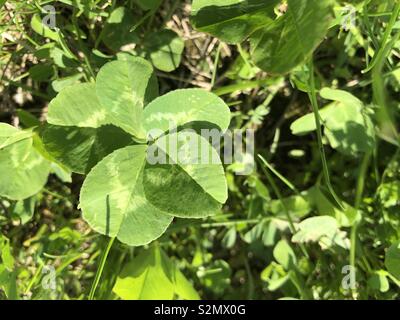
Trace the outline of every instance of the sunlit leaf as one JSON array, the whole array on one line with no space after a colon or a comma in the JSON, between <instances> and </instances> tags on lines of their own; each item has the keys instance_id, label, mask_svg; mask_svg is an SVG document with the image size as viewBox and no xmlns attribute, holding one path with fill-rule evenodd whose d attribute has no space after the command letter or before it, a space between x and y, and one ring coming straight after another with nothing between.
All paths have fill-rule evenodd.
<instances>
[{"instance_id":1,"label":"sunlit leaf","mask_svg":"<svg viewBox=\"0 0 400 320\"><path fill-rule=\"evenodd\" d=\"M192 9L191 20L195 28L203 32L209 33L214 36L219 38L223 41L230 43L238 43L244 40L256 30L272 23L274 19L274 7L280 2L277 0L252 0L248 1L238 0L194 0L192 3Z\"/></svg>"},{"instance_id":2,"label":"sunlit leaf","mask_svg":"<svg viewBox=\"0 0 400 320\"><path fill-rule=\"evenodd\" d=\"M305 61L322 41L328 30L332 16L332 0L288 0L288 4L287 11L279 18L264 28L259 30L251 35L252 57L257 66L265 71L276 74L283 74L288 72Z\"/></svg>"},{"instance_id":3,"label":"sunlit leaf","mask_svg":"<svg viewBox=\"0 0 400 320\"><path fill-rule=\"evenodd\" d=\"M91 170L83 184L80 196L80 208L82 209L83 217L95 231L111 237L117 237L120 241L133 246L144 245L159 237L166 230L173 218L148 202L144 194L142 178L146 155L146 146L129 146L114 152L106 157Z\"/></svg>"}]
</instances>

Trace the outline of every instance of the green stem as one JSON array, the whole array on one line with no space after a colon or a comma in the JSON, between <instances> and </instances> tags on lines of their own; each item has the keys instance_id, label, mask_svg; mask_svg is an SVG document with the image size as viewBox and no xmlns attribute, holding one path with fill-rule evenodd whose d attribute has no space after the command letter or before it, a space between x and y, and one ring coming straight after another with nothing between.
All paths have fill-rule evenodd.
<instances>
[{"instance_id":1,"label":"green stem","mask_svg":"<svg viewBox=\"0 0 400 320\"><path fill-rule=\"evenodd\" d=\"M247 54L243 49L240 43L237 46L238 51L245 64L250 71L252 68L252 67L247 57Z\"/></svg>"},{"instance_id":2,"label":"green stem","mask_svg":"<svg viewBox=\"0 0 400 320\"><path fill-rule=\"evenodd\" d=\"M331 183L329 171L322 139L322 132L319 111L318 103L315 86L314 67L313 60L311 59L309 64L309 68L310 76L309 85L311 92L309 93L309 97L314 115L315 119L317 135L318 145L323 168L323 173L326 184L332 196L341 209L344 209L341 201L334 190Z\"/></svg>"},{"instance_id":3,"label":"green stem","mask_svg":"<svg viewBox=\"0 0 400 320\"><path fill-rule=\"evenodd\" d=\"M211 87L212 88L214 87L216 80L217 73L219 61L220 60L220 56L222 47L222 43L220 42L218 46L214 63L214 68L212 76Z\"/></svg>"},{"instance_id":4,"label":"green stem","mask_svg":"<svg viewBox=\"0 0 400 320\"><path fill-rule=\"evenodd\" d=\"M156 12L158 8L156 8L147 12L135 25L131 28L129 32L133 32L140 26L150 17Z\"/></svg>"},{"instance_id":5,"label":"green stem","mask_svg":"<svg viewBox=\"0 0 400 320\"><path fill-rule=\"evenodd\" d=\"M370 162L371 154L367 153L364 157L361 165L360 170L358 177L355 202L355 208L357 212L361 204L363 192L364 192L365 180L365 176ZM353 225L351 230L350 245L350 264L354 271L356 263L356 257L357 235L357 230L360 221L356 220ZM352 290L354 297L357 294L356 289Z\"/></svg>"},{"instance_id":6,"label":"green stem","mask_svg":"<svg viewBox=\"0 0 400 320\"><path fill-rule=\"evenodd\" d=\"M365 184L365 178L366 172L370 163L371 153L366 153L361 164L360 171L358 177L356 193L355 202L355 208L357 209L360 207Z\"/></svg>"},{"instance_id":7,"label":"green stem","mask_svg":"<svg viewBox=\"0 0 400 320\"><path fill-rule=\"evenodd\" d=\"M40 263L40 265L37 270L24 292L25 295L27 295L30 291L33 286L36 282L36 281L39 277L42 271L44 264L42 263Z\"/></svg>"},{"instance_id":8,"label":"green stem","mask_svg":"<svg viewBox=\"0 0 400 320\"><path fill-rule=\"evenodd\" d=\"M109 241L107 246L101 258L99 267L97 271L88 297L89 300L93 300L97 287L102 275L105 264L106 261L111 248L114 242L115 238L116 237L112 237Z\"/></svg>"}]
</instances>

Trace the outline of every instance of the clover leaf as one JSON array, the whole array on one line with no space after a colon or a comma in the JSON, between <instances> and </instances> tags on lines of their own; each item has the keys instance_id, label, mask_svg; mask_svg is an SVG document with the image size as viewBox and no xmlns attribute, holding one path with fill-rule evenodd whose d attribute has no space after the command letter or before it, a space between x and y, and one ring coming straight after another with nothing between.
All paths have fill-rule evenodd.
<instances>
[{"instance_id":1,"label":"clover leaf","mask_svg":"<svg viewBox=\"0 0 400 320\"><path fill-rule=\"evenodd\" d=\"M0 181L0 196L13 200L22 200L30 197L39 192L46 183L50 169L50 162L43 158L34 145L34 132L31 130L20 130L10 125L4 123L0 123L0 167L2 174Z\"/></svg>"},{"instance_id":2,"label":"clover leaf","mask_svg":"<svg viewBox=\"0 0 400 320\"><path fill-rule=\"evenodd\" d=\"M158 85L150 63L139 57L129 57L122 61L109 62L100 70L95 83L75 85L64 89L49 105L48 125L43 134L43 140L47 150L63 164L79 173L88 173L80 192L80 206L83 217L95 231L111 237L117 237L120 241L133 246L144 245L161 236L175 217L198 218L209 216L218 212L227 199L227 184L222 164L217 152L206 139L190 128L218 129L221 135L227 130L230 120L230 111L226 104L214 94L198 89L177 90L155 99L158 92ZM206 162L202 157L206 154Z\"/></svg>"}]
</instances>

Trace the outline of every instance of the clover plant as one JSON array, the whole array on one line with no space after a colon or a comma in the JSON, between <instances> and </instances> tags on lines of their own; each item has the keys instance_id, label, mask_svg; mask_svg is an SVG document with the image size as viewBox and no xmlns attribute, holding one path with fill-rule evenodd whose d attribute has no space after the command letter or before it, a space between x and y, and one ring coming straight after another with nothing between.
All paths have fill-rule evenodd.
<instances>
[{"instance_id":1,"label":"clover plant","mask_svg":"<svg viewBox=\"0 0 400 320\"><path fill-rule=\"evenodd\" d=\"M109 62L101 68L94 83L82 83L65 88L50 102L48 113L48 124L42 135L45 147L57 160L76 173L87 174L80 193L80 206L84 218L94 230L133 246L144 245L161 236L171 223L174 217L189 218L203 218L217 213L227 198L227 185L223 167L216 151L207 140L198 134L199 127L219 129L221 133L227 130L230 122L230 111L226 104L216 95L200 89L187 89L177 90L158 97L158 84L150 63L140 57L131 57L123 60ZM217 161L195 161L201 154L192 150L191 143L200 146ZM168 163L152 163L147 156L159 152L165 154ZM171 139L178 142L179 157L169 148ZM197 131L188 129L196 126Z\"/></svg>"}]
</instances>

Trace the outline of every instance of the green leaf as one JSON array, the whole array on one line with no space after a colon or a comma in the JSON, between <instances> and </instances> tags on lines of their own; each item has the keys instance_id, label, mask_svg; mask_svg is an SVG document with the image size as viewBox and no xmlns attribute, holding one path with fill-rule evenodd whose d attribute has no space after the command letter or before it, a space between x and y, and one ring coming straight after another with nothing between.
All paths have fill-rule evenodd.
<instances>
[{"instance_id":1,"label":"green leaf","mask_svg":"<svg viewBox=\"0 0 400 320\"><path fill-rule=\"evenodd\" d=\"M309 199L305 195L295 195L283 198L282 201L278 200L270 200L267 207L269 211L270 211L276 215L284 217L285 206L289 213L295 217L303 217L309 213L312 209Z\"/></svg>"},{"instance_id":2,"label":"green leaf","mask_svg":"<svg viewBox=\"0 0 400 320\"><path fill-rule=\"evenodd\" d=\"M175 265L175 292L181 299L192 300L199 300L200 298L193 286L178 268Z\"/></svg>"},{"instance_id":3,"label":"green leaf","mask_svg":"<svg viewBox=\"0 0 400 320\"><path fill-rule=\"evenodd\" d=\"M346 203L342 201L343 210L335 206L325 195L322 191L320 187L314 186L307 191L307 197L305 198L310 205L316 208L320 215L327 215L331 216L336 219L339 225L345 227L351 227L356 222L360 219L360 214L357 210Z\"/></svg>"},{"instance_id":4,"label":"green leaf","mask_svg":"<svg viewBox=\"0 0 400 320\"><path fill-rule=\"evenodd\" d=\"M10 240L1 234L0 235L0 290L3 290L7 298L11 300L17 300L18 298L17 285L16 281L17 275L17 270L15 270L15 260L11 252Z\"/></svg>"},{"instance_id":5,"label":"green leaf","mask_svg":"<svg viewBox=\"0 0 400 320\"><path fill-rule=\"evenodd\" d=\"M10 240L1 235L0 240L0 256L3 264L8 271L12 271L14 267L14 258L11 253Z\"/></svg>"},{"instance_id":6,"label":"green leaf","mask_svg":"<svg viewBox=\"0 0 400 320\"><path fill-rule=\"evenodd\" d=\"M235 227L233 227L229 229L228 230L225 234L222 240L222 244L224 248L230 249L235 245L237 238L237 232Z\"/></svg>"},{"instance_id":7,"label":"green leaf","mask_svg":"<svg viewBox=\"0 0 400 320\"><path fill-rule=\"evenodd\" d=\"M107 47L115 51L118 51L125 45L138 42L139 38L136 32L130 32L131 28L135 25L135 18L132 13L128 8L122 7L118 7L112 11L108 19L103 32L102 38Z\"/></svg>"},{"instance_id":8,"label":"green leaf","mask_svg":"<svg viewBox=\"0 0 400 320\"><path fill-rule=\"evenodd\" d=\"M325 130L325 134L329 141L331 146L345 154L355 156L361 153L371 152L375 145L375 137L374 126L361 101L345 91L327 89L323 89L320 94L328 99L332 99L339 101L333 109L329 116L325 120L325 127L329 130Z\"/></svg>"},{"instance_id":9,"label":"green leaf","mask_svg":"<svg viewBox=\"0 0 400 320\"><path fill-rule=\"evenodd\" d=\"M247 52L243 52L242 55L239 55L232 64L229 68L225 74L229 79L236 80L238 77L242 79L248 80L252 80L261 70L253 64L249 62L250 58L250 56Z\"/></svg>"},{"instance_id":10,"label":"green leaf","mask_svg":"<svg viewBox=\"0 0 400 320\"><path fill-rule=\"evenodd\" d=\"M17 202L14 207L12 213L12 218L15 220L19 220L23 226L24 223L25 224L31 220L34 214L36 201L36 197L33 196L24 200L17 201Z\"/></svg>"},{"instance_id":11,"label":"green leaf","mask_svg":"<svg viewBox=\"0 0 400 320\"><path fill-rule=\"evenodd\" d=\"M160 250L154 246L148 250L145 250L129 263L125 266L121 273L118 277L113 290L119 297L125 300L148 300L155 299L172 300L174 296L174 285L171 280L172 276L172 272L165 263L162 258Z\"/></svg>"},{"instance_id":12,"label":"green leaf","mask_svg":"<svg viewBox=\"0 0 400 320\"><path fill-rule=\"evenodd\" d=\"M292 238L292 242L297 243L318 242L323 249L330 247L334 244L347 248L348 246L348 242L345 238L345 233L340 231L338 224L335 218L328 216L318 216L306 219L298 225L298 231Z\"/></svg>"},{"instance_id":13,"label":"green leaf","mask_svg":"<svg viewBox=\"0 0 400 320\"><path fill-rule=\"evenodd\" d=\"M329 88L322 88L320 92L321 97L327 100L335 101L340 102L345 105L352 105L356 106L359 110L363 109L364 106L362 102L358 98L346 91L342 90L337 90Z\"/></svg>"},{"instance_id":14,"label":"green leaf","mask_svg":"<svg viewBox=\"0 0 400 320\"><path fill-rule=\"evenodd\" d=\"M190 299L188 300L200 299L193 287L180 271L174 262L167 257L158 247L154 246L142 252L124 267L115 284L113 290L121 299L127 300L172 299L177 295L182 299Z\"/></svg>"},{"instance_id":15,"label":"green leaf","mask_svg":"<svg viewBox=\"0 0 400 320\"><path fill-rule=\"evenodd\" d=\"M50 163L39 154L33 146L33 142L32 138L27 138L11 144L0 150L0 169L2 173L2 177L0 180L0 195L8 198L12 200L22 200L30 197L40 191L46 183L50 168Z\"/></svg>"},{"instance_id":16,"label":"green leaf","mask_svg":"<svg viewBox=\"0 0 400 320\"><path fill-rule=\"evenodd\" d=\"M302 135L308 134L313 131L317 130L316 129L315 117L313 113L309 113L301 117L292 123L290 127L292 134L301 136ZM323 124L326 120L334 111L335 104L329 104L329 105L319 110L319 114Z\"/></svg>"},{"instance_id":17,"label":"green leaf","mask_svg":"<svg viewBox=\"0 0 400 320\"><path fill-rule=\"evenodd\" d=\"M143 107L156 97L158 96L158 85L151 64L142 58L132 57L130 59L122 61L114 61L107 64L102 67L97 76L96 83L96 92L100 103L107 111L107 115L112 119L111 123L118 126L139 138L144 138L144 132L142 126L142 115Z\"/></svg>"},{"instance_id":18,"label":"green leaf","mask_svg":"<svg viewBox=\"0 0 400 320\"><path fill-rule=\"evenodd\" d=\"M239 43L243 41L256 30L272 23L274 18L274 7L280 2L277 0L252 0L248 1L238 0L193 0L192 6L191 21L193 25L197 30L208 33L220 39L225 42L232 43Z\"/></svg>"},{"instance_id":19,"label":"green leaf","mask_svg":"<svg viewBox=\"0 0 400 320\"><path fill-rule=\"evenodd\" d=\"M285 270L289 270L293 268L297 263L297 261L295 253L286 240L282 240L277 243L277 244L274 249L273 253L274 257L278 263L282 265L285 269Z\"/></svg>"},{"instance_id":20,"label":"green leaf","mask_svg":"<svg viewBox=\"0 0 400 320\"><path fill-rule=\"evenodd\" d=\"M397 207L400 202L400 181L391 181L393 182L383 183L381 184L378 189L378 193L381 205L385 208Z\"/></svg>"},{"instance_id":21,"label":"green leaf","mask_svg":"<svg viewBox=\"0 0 400 320\"><path fill-rule=\"evenodd\" d=\"M14 143L31 137L32 135L31 131L21 131L11 125L7 123L2 123L1 121L0 126L0 150Z\"/></svg>"},{"instance_id":22,"label":"green leaf","mask_svg":"<svg viewBox=\"0 0 400 320\"><path fill-rule=\"evenodd\" d=\"M306 219L300 223L298 227L299 231L293 236L292 241L295 242L316 242L322 237L326 236L330 238L336 234L338 229L338 225L336 221L333 217L327 216L319 216L317 217L313 217Z\"/></svg>"},{"instance_id":23,"label":"green leaf","mask_svg":"<svg viewBox=\"0 0 400 320\"><path fill-rule=\"evenodd\" d=\"M49 124L42 133L43 143L37 143L45 156L78 173L88 173L81 190L80 201L83 217L94 230L111 237L117 237L120 241L133 246L148 244L163 234L175 216L190 217L204 217L217 213L227 198L227 184L219 155L206 139L200 136L193 130L172 132L169 120L178 120L173 125L181 130L183 126L196 125L197 129L207 127L216 127L222 131L216 130L219 138L228 127L230 120L230 111L226 104L214 94L195 89L179 90L157 99L142 113L144 106L158 95L158 86L151 66L146 60L125 54L120 56L120 60L108 63L101 68L95 83L80 84L64 88L51 103L48 116ZM163 154L170 162L150 162L148 149ZM148 145L130 145L136 143L143 143L147 133L150 140ZM175 149L170 148L170 139L178 141ZM169 135L159 138L170 129ZM151 134L153 129L158 129L157 134ZM204 154L207 160L202 162Z\"/></svg>"},{"instance_id":24,"label":"green leaf","mask_svg":"<svg viewBox=\"0 0 400 320\"><path fill-rule=\"evenodd\" d=\"M220 210L221 206L227 200L227 184L224 172L219 156L214 148L202 137L191 131L183 131L164 136L158 139L148 150L148 162L145 167L144 174L144 188L147 199L156 207L175 216L187 218L200 218L215 214ZM155 162L152 157L156 152L164 158L157 158L158 163L150 164Z\"/></svg>"},{"instance_id":25,"label":"green leaf","mask_svg":"<svg viewBox=\"0 0 400 320\"><path fill-rule=\"evenodd\" d=\"M78 68L79 66L79 62L74 59L73 58L72 54L66 51L54 46L50 48L50 56L53 60L56 65L61 68Z\"/></svg>"},{"instance_id":26,"label":"green leaf","mask_svg":"<svg viewBox=\"0 0 400 320\"><path fill-rule=\"evenodd\" d=\"M162 30L151 34L145 38L144 45L144 51L147 58L151 61L155 68L165 72L170 72L178 68L181 62L182 53L184 49L184 42L174 31L170 30Z\"/></svg>"},{"instance_id":27,"label":"green leaf","mask_svg":"<svg viewBox=\"0 0 400 320\"><path fill-rule=\"evenodd\" d=\"M385 257L385 265L387 269L396 279L400 280L400 241L397 241L397 242L390 246L390 247L387 251Z\"/></svg>"},{"instance_id":28,"label":"green leaf","mask_svg":"<svg viewBox=\"0 0 400 320\"><path fill-rule=\"evenodd\" d=\"M72 171L67 168L57 163L53 162L51 165L51 172L55 174L62 182L67 183L72 183Z\"/></svg>"},{"instance_id":29,"label":"green leaf","mask_svg":"<svg viewBox=\"0 0 400 320\"><path fill-rule=\"evenodd\" d=\"M5 148L20 141L32 139L33 135L34 135L33 130L29 129L25 130L18 130L17 128L15 132L15 130L8 127L3 127L3 131L2 135L0 132L0 150Z\"/></svg>"},{"instance_id":30,"label":"green leaf","mask_svg":"<svg viewBox=\"0 0 400 320\"><path fill-rule=\"evenodd\" d=\"M375 290L379 290L381 292L387 292L390 288L389 282L386 276L387 272L383 270L379 270L379 271L374 272L368 280L368 286L373 289Z\"/></svg>"},{"instance_id":31,"label":"green leaf","mask_svg":"<svg viewBox=\"0 0 400 320\"><path fill-rule=\"evenodd\" d=\"M18 117L22 125L26 128L30 128L35 127L40 125L40 121L31 113L25 110L19 109L18 108L17 113Z\"/></svg>"},{"instance_id":32,"label":"green leaf","mask_svg":"<svg viewBox=\"0 0 400 320\"><path fill-rule=\"evenodd\" d=\"M275 74L282 74L287 73L310 57L310 56L325 36L328 30L332 16L333 9L331 0L288 0L288 5L287 12L272 23L252 34L250 39L251 43L253 59L257 66L266 71Z\"/></svg>"},{"instance_id":33,"label":"green leaf","mask_svg":"<svg viewBox=\"0 0 400 320\"><path fill-rule=\"evenodd\" d=\"M200 298L193 286L179 269L175 261L171 260L165 253L165 252L161 250L161 257L167 267L170 271L167 273L172 275L171 280L173 282L175 295L177 295L180 299L193 300L199 300Z\"/></svg>"},{"instance_id":34,"label":"green leaf","mask_svg":"<svg viewBox=\"0 0 400 320\"><path fill-rule=\"evenodd\" d=\"M17 286L17 272L16 270L12 271L8 271L4 266L0 264L0 289L2 289L9 300L15 300L19 299L18 291Z\"/></svg>"},{"instance_id":35,"label":"green leaf","mask_svg":"<svg viewBox=\"0 0 400 320\"><path fill-rule=\"evenodd\" d=\"M71 126L97 128L101 126L112 122L108 115L108 111L107 107L102 107L96 95L96 86L92 83L81 83L73 86L69 86L65 88L50 102L47 120L50 124L62 126Z\"/></svg>"},{"instance_id":36,"label":"green leaf","mask_svg":"<svg viewBox=\"0 0 400 320\"><path fill-rule=\"evenodd\" d=\"M18 133L19 130L17 128L6 123L0 123L0 145L4 143L7 139L17 133Z\"/></svg>"},{"instance_id":37,"label":"green leaf","mask_svg":"<svg viewBox=\"0 0 400 320\"><path fill-rule=\"evenodd\" d=\"M124 61L114 61L107 64L101 69L98 75L96 84L90 83L84 83L66 87L51 102L49 106L48 123L55 125L97 128L103 125L113 124L138 137L143 137L143 131L141 127L141 120L142 110L144 106L158 95L158 88L157 81L153 73L152 65L142 58L131 57Z\"/></svg>"},{"instance_id":38,"label":"green leaf","mask_svg":"<svg viewBox=\"0 0 400 320\"><path fill-rule=\"evenodd\" d=\"M257 224L249 231L243 236L243 240L247 243L251 244L257 241L261 241L266 246L272 246L276 243L275 239L278 229L278 225L277 220L266 220L261 222Z\"/></svg>"},{"instance_id":39,"label":"green leaf","mask_svg":"<svg viewBox=\"0 0 400 320\"><path fill-rule=\"evenodd\" d=\"M366 112L366 109L361 101L346 91L323 88L320 93L326 99L336 101L318 111L325 129L324 132L332 148L337 149L344 154L354 156L367 152L371 152L375 145L375 135L374 126L370 117ZM291 126L292 133L296 135L302 135L310 132L316 130L314 114L310 113L293 122Z\"/></svg>"},{"instance_id":40,"label":"green leaf","mask_svg":"<svg viewBox=\"0 0 400 320\"><path fill-rule=\"evenodd\" d=\"M173 218L150 204L145 197L143 189L142 177L146 154L146 146L129 146L118 150L106 157L91 170L83 184L80 196L80 206L84 218L94 230L111 237L117 237L120 241L129 245L136 246L147 244L162 235L171 222Z\"/></svg>"},{"instance_id":41,"label":"green leaf","mask_svg":"<svg viewBox=\"0 0 400 320\"><path fill-rule=\"evenodd\" d=\"M222 133L226 131L230 122L230 111L225 102L214 94L200 89L182 89L173 91L154 100L145 109L143 115L144 122L143 125L148 135L151 131L151 138L155 139L160 136L164 132L185 125L198 122L202 124L204 129L205 125L218 128Z\"/></svg>"},{"instance_id":42,"label":"green leaf","mask_svg":"<svg viewBox=\"0 0 400 320\"><path fill-rule=\"evenodd\" d=\"M78 84L80 79L84 76L83 75L82 73L78 73L67 77L57 79L52 82L52 89L53 87L54 91L59 92L63 90L65 88L69 86Z\"/></svg>"},{"instance_id":43,"label":"green leaf","mask_svg":"<svg viewBox=\"0 0 400 320\"><path fill-rule=\"evenodd\" d=\"M29 74L32 79L39 82L42 81L48 81L54 74L54 68L52 65L42 64L38 64L33 66L29 69Z\"/></svg>"},{"instance_id":44,"label":"green leaf","mask_svg":"<svg viewBox=\"0 0 400 320\"><path fill-rule=\"evenodd\" d=\"M42 18L38 14L34 14L31 20L31 26L34 31L44 37L59 42L61 41L60 34L58 31L54 31L47 26L42 22Z\"/></svg>"},{"instance_id":45,"label":"green leaf","mask_svg":"<svg viewBox=\"0 0 400 320\"><path fill-rule=\"evenodd\" d=\"M134 143L131 136L120 128L111 125L107 125L96 128L87 128L56 126L47 124L42 133L42 137L44 145L47 151L56 159L72 171L77 173L86 174L100 161L106 156L116 150Z\"/></svg>"},{"instance_id":46,"label":"green leaf","mask_svg":"<svg viewBox=\"0 0 400 320\"><path fill-rule=\"evenodd\" d=\"M268 283L268 291L274 292L275 291L284 286L290 279L290 274L286 274L282 276L276 275L274 274L275 277L274 278L267 281Z\"/></svg>"}]
</instances>

